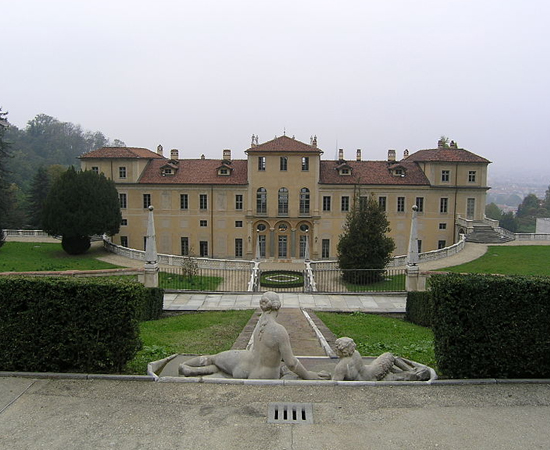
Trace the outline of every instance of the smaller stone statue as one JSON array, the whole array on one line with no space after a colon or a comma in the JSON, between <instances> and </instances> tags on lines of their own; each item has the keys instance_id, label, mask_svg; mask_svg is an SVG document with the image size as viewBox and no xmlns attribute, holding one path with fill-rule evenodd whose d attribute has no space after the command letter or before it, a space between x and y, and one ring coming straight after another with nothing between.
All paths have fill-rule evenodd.
<instances>
[{"instance_id":1,"label":"smaller stone statue","mask_svg":"<svg viewBox=\"0 0 550 450\"><path fill-rule=\"evenodd\" d=\"M397 357L390 353L384 353L374 360L371 364L365 365L361 355L356 349L356 345L353 339L347 337L343 337L336 340L335 346L337 355L340 359L334 370L333 380L340 381L425 381L430 379L430 370L426 367L416 367L409 361L403 358Z\"/></svg>"}]
</instances>

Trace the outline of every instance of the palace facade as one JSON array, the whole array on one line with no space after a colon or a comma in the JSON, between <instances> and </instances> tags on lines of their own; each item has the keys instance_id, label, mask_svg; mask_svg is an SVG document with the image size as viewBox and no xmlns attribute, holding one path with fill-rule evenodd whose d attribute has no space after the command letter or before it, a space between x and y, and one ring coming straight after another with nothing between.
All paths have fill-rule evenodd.
<instances>
[{"instance_id":1,"label":"palace facade","mask_svg":"<svg viewBox=\"0 0 550 450\"><path fill-rule=\"evenodd\" d=\"M336 247L347 215L356 197L374 195L390 221L390 236L396 241L395 255L407 254L412 206L418 206L418 235L420 252L451 246L458 238L461 220L483 222L487 184L487 168L490 161L457 146L453 141L448 148L441 140L437 148L404 153L401 159L397 158L395 150L389 150L386 161L364 161L359 149L351 160L345 158L344 151L340 149L338 160L324 160L315 137L307 144L285 136L260 144L254 136L245 160L232 160L230 150L223 150L222 159L180 159L178 150L171 150L169 157L165 157L161 146L154 152L144 148L110 147L95 150L81 156L81 169L102 173L114 181L118 190L123 217L120 233L112 238L114 243L138 249L144 249L149 205L154 207L158 252L167 254L207 256L217 258L292 260L309 257L313 260L336 259Z\"/></svg>"}]
</instances>

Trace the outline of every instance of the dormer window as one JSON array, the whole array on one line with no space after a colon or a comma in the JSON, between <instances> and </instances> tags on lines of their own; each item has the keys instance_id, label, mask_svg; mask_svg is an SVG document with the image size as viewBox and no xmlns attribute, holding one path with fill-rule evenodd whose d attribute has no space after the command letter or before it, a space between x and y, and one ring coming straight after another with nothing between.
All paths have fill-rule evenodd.
<instances>
[{"instance_id":1,"label":"dormer window","mask_svg":"<svg viewBox=\"0 0 550 450\"><path fill-rule=\"evenodd\" d=\"M351 175L352 170L350 166L345 162L344 162L340 164L335 168L338 170L339 175L343 176L347 176Z\"/></svg>"},{"instance_id":2,"label":"dormer window","mask_svg":"<svg viewBox=\"0 0 550 450\"><path fill-rule=\"evenodd\" d=\"M162 175L166 176L167 175L173 175L174 172L173 172L172 168L164 168L162 171Z\"/></svg>"},{"instance_id":3,"label":"dormer window","mask_svg":"<svg viewBox=\"0 0 550 450\"><path fill-rule=\"evenodd\" d=\"M227 176L230 175L230 170L226 167L221 167L218 172L219 175Z\"/></svg>"},{"instance_id":4,"label":"dormer window","mask_svg":"<svg viewBox=\"0 0 550 450\"><path fill-rule=\"evenodd\" d=\"M340 175L350 175L351 172L349 168L342 168L340 171Z\"/></svg>"},{"instance_id":5,"label":"dormer window","mask_svg":"<svg viewBox=\"0 0 550 450\"><path fill-rule=\"evenodd\" d=\"M393 176L398 177L405 177L406 173L406 170L401 166L397 166L395 167L390 169L391 172Z\"/></svg>"}]
</instances>

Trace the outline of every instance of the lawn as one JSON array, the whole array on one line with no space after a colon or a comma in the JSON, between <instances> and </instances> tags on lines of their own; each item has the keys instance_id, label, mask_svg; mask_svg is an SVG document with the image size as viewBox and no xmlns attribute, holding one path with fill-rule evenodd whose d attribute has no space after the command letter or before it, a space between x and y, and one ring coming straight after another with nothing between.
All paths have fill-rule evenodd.
<instances>
[{"instance_id":1,"label":"lawn","mask_svg":"<svg viewBox=\"0 0 550 450\"><path fill-rule=\"evenodd\" d=\"M143 343L143 347L132 361L127 364L125 373L146 375L147 363L164 358L176 353L207 354L213 354L230 349L242 330L253 314L254 310L237 310L233 311L216 311L185 314L161 319L154 321L140 322L140 337Z\"/></svg>"},{"instance_id":2,"label":"lawn","mask_svg":"<svg viewBox=\"0 0 550 450\"><path fill-rule=\"evenodd\" d=\"M496 274L519 275L535 275L550 276L550 246L542 246L531 245L527 246L489 246L486 254L476 260L457 266L440 269L438 271L445 271L461 273L477 273Z\"/></svg>"},{"instance_id":3,"label":"lawn","mask_svg":"<svg viewBox=\"0 0 550 450\"><path fill-rule=\"evenodd\" d=\"M390 352L402 357L427 365L437 370L434 352L434 337L431 329L412 324L399 319L357 312L353 313L339 313L317 312L315 313L337 337L347 336L353 339L357 345L357 350L364 356L378 356L385 352Z\"/></svg>"},{"instance_id":4,"label":"lawn","mask_svg":"<svg viewBox=\"0 0 550 450\"><path fill-rule=\"evenodd\" d=\"M118 268L119 266L114 265L95 259L105 255L105 250L100 247L93 248L81 255L72 256L67 254L62 248L60 243L6 242L0 249L0 272L48 271L79 270L94 270Z\"/></svg>"},{"instance_id":5,"label":"lawn","mask_svg":"<svg viewBox=\"0 0 550 450\"><path fill-rule=\"evenodd\" d=\"M188 277L181 274L173 273L173 270L170 272L159 271L159 286L164 289L194 290L195 291L216 291L221 282L223 282L223 277L209 276L202 276L196 275L192 277Z\"/></svg>"}]
</instances>

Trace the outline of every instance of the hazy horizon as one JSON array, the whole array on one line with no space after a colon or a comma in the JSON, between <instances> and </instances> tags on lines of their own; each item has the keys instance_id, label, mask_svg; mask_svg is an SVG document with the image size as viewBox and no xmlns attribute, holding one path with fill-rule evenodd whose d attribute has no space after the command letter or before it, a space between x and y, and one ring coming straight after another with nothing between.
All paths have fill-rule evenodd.
<instances>
[{"instance_id":1,"label":"hazy horizon","mask_svg":"<svg viewBox=\"0 0 550 450\"><path fill-rule=\"evenodd\" d=\"M490 172L525 171L543 174L550 163L550 153L545 148L550 136L547 118L550 33L546 24L550 3L539 0L499 2L495 0L405 1L380 2L284 1L269 4L249 0L192 2L172 1L151 2L122 0L85 2L27 0L3 5L0 21L3 32L3 80L0 89L0 104L11 123L21 128L40 112L138 147L179 149L181 158L221 158L223 148L231 148L234 158L244 158L253 133L263 142L284 134L306 143L315 134L326 159L334 158L341 147L350 160L361 147L364 159L385 159L388 149L415 151L435 147L443 134L463 147L492 161Z\"/></svg>"}]
</instances>

